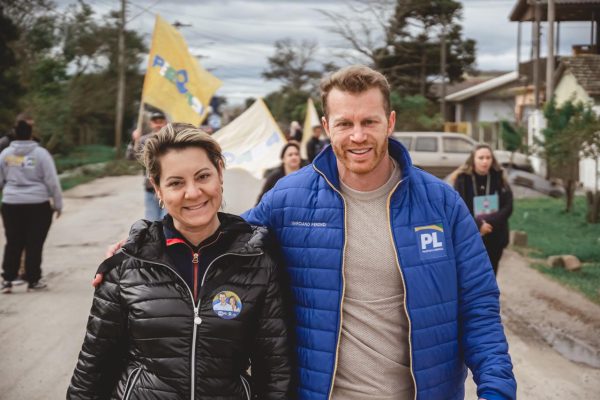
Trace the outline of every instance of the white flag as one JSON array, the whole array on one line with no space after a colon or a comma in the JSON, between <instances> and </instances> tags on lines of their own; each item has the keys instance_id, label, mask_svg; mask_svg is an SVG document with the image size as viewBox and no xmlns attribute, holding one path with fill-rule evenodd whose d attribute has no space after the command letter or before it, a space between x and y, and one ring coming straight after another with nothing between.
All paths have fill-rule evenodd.
<instances>
[{"instance_id":1,"label":"white flag","mask_svg":"<svg viewBox=\"0 0 600 400\"><path fill-rule=\"evenodd\" d=\"M313 127L321 124L320 119L317 112L312 98L308 98L306 112L303 129L303 133L301 147L301 154L303 159L307 159L306 145L313 135Z\"/></svg>"},{"instance_id":2,"label":"white flag","mask_svg":"<svg viewBox=\"0 0 600 400\"><path fill-rule=\"evenodd\" d=\"M226 162L226 168L238 168L245 169L258 179L262 179L265 170L278 166L280 162L280 152L286 142L285 138L263 100L259 98L256 102L237 118L215 133L213 137L221 146Z\"/></svg>"}]
</instances>

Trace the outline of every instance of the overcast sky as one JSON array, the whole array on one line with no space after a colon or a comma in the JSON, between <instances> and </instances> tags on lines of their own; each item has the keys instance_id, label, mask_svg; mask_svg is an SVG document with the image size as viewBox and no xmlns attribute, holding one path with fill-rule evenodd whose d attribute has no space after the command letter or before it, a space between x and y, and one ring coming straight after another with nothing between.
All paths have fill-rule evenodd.
<instances>
[{"instance_id":1,"label":"overcast sky","mask_svg":"<svg viewBox=\"0 0 600 400\"><path fill-rule=\"evenodd\" d=\"M207 0L200 1L168 0L128 0L128 27L141 33L149 44L154 21L153 13L157 13L170 22L178 21L193 26L181 28L181 32L189 45L193 54L201 56L200 63L224 82L218 93L227 97L230 104L241 103L247 98L261 96L278 88L280 84L275 81L266 81L260 76L267 66L267 58L274 53L273 42L288 37L298 40L307 39L319 41L318 60L322 62L331 61L343 66L343 61L334 55L348 50L346 43L326 29L332 25L330 21L320 10L344 13L347 9L345 0ZM477 40L477 67L481 70L513 70L516 64L517 24L509 22L509 15L517 0L463 0L464 12L462 21L465 37ZM561 54L568 55L571 43L585 44L589 42L589 25L584 23L562 23L561 28ZM99 16L120 7L120 0L88 0ZM523 24L523 39L522 59L528 59L531 24ZM75 1L59 0L61 7Z\"/></svg>"}]
</instances>

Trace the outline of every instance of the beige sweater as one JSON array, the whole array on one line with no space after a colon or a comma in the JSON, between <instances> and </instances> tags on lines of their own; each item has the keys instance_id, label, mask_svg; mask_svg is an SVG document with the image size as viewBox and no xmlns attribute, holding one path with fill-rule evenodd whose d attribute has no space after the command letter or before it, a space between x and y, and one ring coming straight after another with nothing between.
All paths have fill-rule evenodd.
<instances>
[{"instance_id":1,"label":"beige sweater","mask_svg":"<svg viewBox=\"0 0 600 400\"><path fill-rule=\"evenodd\" d=\"M342 308L342 326L337 367L332 398L336 400L395 400L414 399L413 382L409 367L408 322L404 304L403 282L392 241L387 205L388 197L400 180L400 169L396 166L387 183L372 192L360 192L352 189L342 183L342 193L346 202L347 234L344 268L345 291Z\"/></svg>"}]
</instances>

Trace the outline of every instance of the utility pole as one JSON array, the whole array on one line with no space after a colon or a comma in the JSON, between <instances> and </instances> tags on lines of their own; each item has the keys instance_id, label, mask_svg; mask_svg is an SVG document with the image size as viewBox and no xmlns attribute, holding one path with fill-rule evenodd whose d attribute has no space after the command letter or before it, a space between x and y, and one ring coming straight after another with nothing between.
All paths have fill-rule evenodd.
<instances>
[{"instance_id":1,"label":"utility pole","mask_svg":"<svg viewBox=\"0 0 600 400\"><path fill-rule=\"evenodd\" d=\"M121 0L121 11L119 27L118 46L118 82L116 107L115 130L115 150L116 158L121 158L121 144L124 108L125 96L125 35L126 13L126 0Z\"/></svg>"},{"instance_id":2,"label":"utility pole","mask_svg":"<svg viewBox=\"0 0 600 400\"><path fill-rule=\"evenodd\" d=\"M445 22L442 26L440 41L441 52L440 59L440 69L442 81L441 84L441 98L440 111L442 120L445 124L446 120L446 99L445 101L446 93L446 58L447 53L446 44L446 26Z\"/></svg>"},{"instance_id":3,"label":"utility pole","mask_svg":"<svg viewBox=\"0 0 600 400\"><path fill-rule=\"evenodd\" d=\"M554 45L554 34L555 12L555 0L548 0L547 7L547 19L548 25L547 42L548 52L547 56L546 73L546 94L545 99L547 103L552 97L554 89L554 84L553 80L554 70L555 57L554 56L555 52Z\"/></svg>"},{"instance_id":4,"label":"utility pole","mask_svg":"<svg viewBox=\"0 0 600 400\"><path fill-rule=\"evenodd\" d=\"M533 69L533 75L535 107L536 110L540 108L540 40L540 29L541 11L540 0L534 0L534 12L535 18L534 29L533 48L534 52Z\"/></svg>"}]
</instances>

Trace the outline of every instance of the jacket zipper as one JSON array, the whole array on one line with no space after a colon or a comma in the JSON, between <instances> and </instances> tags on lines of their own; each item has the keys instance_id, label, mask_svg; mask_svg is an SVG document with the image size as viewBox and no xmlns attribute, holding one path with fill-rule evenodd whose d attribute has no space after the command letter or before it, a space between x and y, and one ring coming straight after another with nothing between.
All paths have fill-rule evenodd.
<instances>
[{"instance_id":1,"label":"jacket zipper","mask_svg":"<svg viewBox=\"0 0 600 400\"><path fill-rule=\"evenodd\" d=\"M128 400L130 397L133 390L134 386L138 379L142 369L142 367L138 367L132 371L128 377L125 388L125 392L124 395L123 400ZM131 385L130 383L131 380Z\"/></svg>"},{"instance_id":2,"label":"jacket zipper","mask_svg":"<svg viewBox=\"0 0 600 400\"><path fill-rule=\"evenodd\" d=\"M240 374L240 378L242 382L242 384L248 400L251 400L251 392L250 385L245 378L241 375Z\"/></svg>"},{"instance_id":3,"label":"jacket zipper","mask_svg":"<svg viewBox=\"0 0 600 400\"><path fill-rule=\"evenodd\" d=\"M194 301L198 300L198 279L199 259L199 253L197 252L193 252L193 257L192 261L193 267L194 290L193 295L194 293Z\"/></svg>"},{"instance_id":4,"label":"jacket zipper","mask_svg":"<svg viewBox=\"0 0 600 400\"><path fill-rule=\"evenodd\" d=\"M398 253L395 243L391 219L391 198L398 187L405 179L401 179L391 191L387 200L387 210L391 241L397 266L402 279L403 289L403 306L408 322L408 333L409 355L409 367L414 389L414 400L417 398L417 391L416 380L413 369L412 348L412 341L411 337L412 331L412 326L407 307L407 296L405 279L399 262Z\"/></svg>"},{"instance_id":5,"label":"jacket zipper","mask_svg":"<svg viewBox=\"0 0 600 400\"><path fill-rule=\"evenodd\" d=\"M198 300L197 306L192 292L183 278L172 268L166 264L154 261L148 260L133 256L122 250L121 251L125 254L130 257L137 260L157 265L163 266L174 272L177 277L183 282L185 287L187 288L191 298L194 310L192 346L191 365L191 392L190 399L195 400L195 361L196 349L197 327L203 322L199 314L199 310L201 303L201 299ZM200 287L203 286L208 272L213 264L218 260L228 255L247 257L257 257L265 253L261 251L258 253L249 254L231 253L225 253L215 258L208 266L204 273Z\"/></svg>"},{"instance_id":6,"label":"jacket zipper","mask_svg":"<svg viewBox=\"0 0 600 400\"><path fill-rule=\"evenodd\" d=\"M322 172L317 168L313 164L313 168L320 174L334 191L339 195L343 202L344 208L344 243L342 257L342 267L341 271L342 285L342 292L340 302L340 313L338 325L338 335L336 343L336 348L334 364L334 369L332 378L328 393L328 400L330 400L332 395L332 390L334 386L337 370L339 354L339 347L342 329L343 317L343 305L345 293L345 260L347 241L347 214L346 216L347 209L347 205L343 196Z\"/></svg>"}]
</instances>

